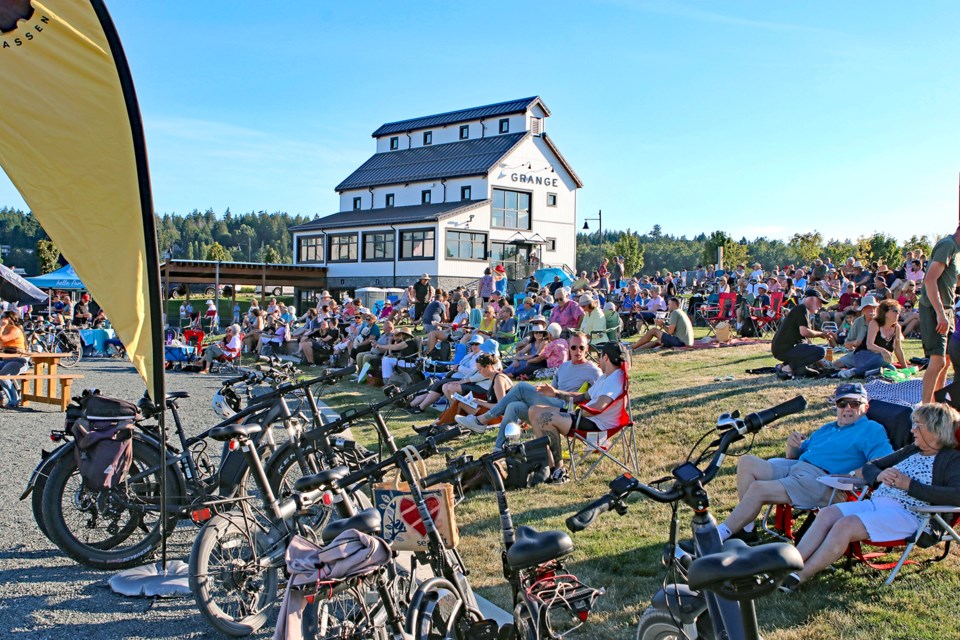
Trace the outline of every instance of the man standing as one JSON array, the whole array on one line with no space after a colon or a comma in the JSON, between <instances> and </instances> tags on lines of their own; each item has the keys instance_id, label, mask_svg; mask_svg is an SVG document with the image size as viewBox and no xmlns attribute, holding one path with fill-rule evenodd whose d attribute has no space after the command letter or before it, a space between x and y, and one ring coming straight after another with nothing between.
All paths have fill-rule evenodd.
<instances>
[{"instance_id":1,"label":"man standing","mask_svg":"<svg viewBox=\"0 0 960 640\"><path fill-rule=\"evenodd\" d=\"M430 282L430 275L424 272L418 282L413 285L415 294L414 307L414 319L420 320L428 304L434 297L434 289Z\"/></svg>"},{"instance_id":2,"label":"man standing","mask_svg":"<svg viewBox=\"0 0 960 640\"><path fill-rule=\"evenodd\" d=\"M808 508L827 506L832 492L830 487L818 481L819 476L831 474L846 474L856 471L869 461L890 454L893 450L882 425L866 418L870 398L860 383L845 383L838 386L832 399L836 406L836 420L825 425L807 437L795 431L788 436L786 443L786 458L762 459L747 454L740 458L737 469L737 490L740 502L724 522L717 526L721 539L725 540L743 529L744 533L737 536L749 542L755 542L758 536L754 531L754 522L764 505L788 503L797 507Z\"/></svg>"},{"instance_id":3,"label":"man standing","mask_svg":"<svg viewBox=\"0 0 960 640\"><path fill-rule=\"evenodd\" d=\"M957 256L960 251L960 226L953 234L945 237L936 244L931 255L923 282L922 295L919 304L919 325L924 355L930 360L923 378L921 403L933 403L933 393L944 386L947 373L946 358L946 348L948 335L953 329L953 310L958 273Z\"/></svg>"},{"instance_id":4,"label":"man standing","mask_svg":"<svg viewBox=\"0 0 960 640\"><path fill-rule=\"evenodd\" d=\"M801 302L785 318L772 341L772 356L783 363L779 374L782 379L792 376L817 375L807 367L825 358L825 351L823 347L810 344L807 340L815 338L831 338L833 334L812 329L810 318L811 313L815 314L826 301L817 289L807 289Z\"/></svg>"}]
</instances>

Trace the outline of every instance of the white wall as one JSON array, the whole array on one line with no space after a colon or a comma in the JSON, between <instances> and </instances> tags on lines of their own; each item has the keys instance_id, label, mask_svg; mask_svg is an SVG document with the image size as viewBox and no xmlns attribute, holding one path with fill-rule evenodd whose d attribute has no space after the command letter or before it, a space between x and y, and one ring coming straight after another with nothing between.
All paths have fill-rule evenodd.
<instances>
[{"instance_id":1,"label":"white wall","mask_svg":"<svg viewBox=\"0 0 960 640\"><path fill-rule=\"evenodd\" d=\"M394 207L421 205L421 192L429 188L432 193L432 204L438 204L444 202L443 196L444 192L443 183L438 179L425 182L411 183L407 186L399 185L391 185L373 188L373 208L382 208L386 206L386 196L389 192L394 194ZM459 202L461 187L469 185L471 189L471 200L484 200L486 183L482 176L447 179L446 184L446 202ZM371 209L371 195L369 188L346 191L340 195L340 211L349 211L353 209L353 197L362 197L362 209Z\"/></svg>"},{"instance_id":2,"label":"white wall","mask_svg":"<svg viewBox=\"0 0 960 640\"><path fill-rule=\"evenodd\" d=\"M399 151L423 146L423 133L430 130L433 134L432 145L460 142L459 133L461 125L469 126L470 140L499 135L499 122L503 117L509 120L509 134L523 132L529 130L529 114L523 113L506 116L496 116L484 119L482 123L478 120L450 124L448 125L423 128L411 131L409 138L405 132L389 134L376 139L376 153L390 152L389 143L391 137L398 137ZM541 109L537 109L537 113L542 113Z\"/></svg>"}]
</instances>

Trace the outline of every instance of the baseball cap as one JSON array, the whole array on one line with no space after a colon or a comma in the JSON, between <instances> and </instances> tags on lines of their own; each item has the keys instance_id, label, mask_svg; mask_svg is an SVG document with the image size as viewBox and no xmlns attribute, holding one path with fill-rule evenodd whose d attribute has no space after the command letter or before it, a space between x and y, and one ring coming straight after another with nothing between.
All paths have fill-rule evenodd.
<instances>
[{"instance_id":1,"label":"baseball cap","mask_svg":"<svg viewBox=\"0 0 960 640\"><path fill-rule=\"evenodd\" d=\"M606 342L596 346L599 352L606 355L614 365L618 366L627 359L626 351L624 346L618 342Z\"/></svg>"},{"instance_id":2,"label":"baseball cap","mask_svg":"<svg viewBox=\"0 0 960 640\"><path fill-rule=\"evenodd\" d=\"M865 295L862 299L858 310L863 310L864 308L869 306L878 307L879 304L874 295Z\"/></svg>"},{"instance_id":3,"label":"baseball cap","mask_svg":"<svg viewBox=\"0 0 960 640\"><path fill-rule=\"evenodd\" d=\"M482 336L479 335L475 335L469 340L468 344L483 344L485 340Z\"/></svg>"},{"instance_id":4,"label":"baseball cap","mask_svg":"<svg viewBox=\"0 0 960 640\"><path fill-rule=\"evenodd\" d=\"M595 302L593 296L589 294L582 294L579 299L579 305L581 306L589 304L593 305Z\"/></svg>"},{"instance_id":5,"label":"baseball cap","mask_svg":"<svg viewBox=\"0 0 960 640\"><path fill-rule=\"evenodd\" d=\"M856 399L864 403L869 402L869 396L864 386L860 383L843 383L838 386L831 400L834 402L844 399Z\"/></svg>"},{"instance_id":6,"label":"baseball cap","mask_svg":"<svg viewBox=\"0 0 960 640\"><path fill-rule=\"evenodd\" d=\"M820 302L824 303L828 302L821 292L814 288L810 288L805 290L804 294L804 298L814 297L818 299Z\"/></svg>"}]
</instances>

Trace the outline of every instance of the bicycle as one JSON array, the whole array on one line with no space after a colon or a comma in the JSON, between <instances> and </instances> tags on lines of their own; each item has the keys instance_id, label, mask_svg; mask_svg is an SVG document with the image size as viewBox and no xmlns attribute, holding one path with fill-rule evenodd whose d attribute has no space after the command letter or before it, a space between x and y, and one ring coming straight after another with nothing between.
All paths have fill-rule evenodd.
<instances>
[{"instance_id":1,"label":"bicycle","mask_svg":"<svg viewBox=\"0 0 960 640\"><path fill-rule=\"evenodd\" d=\"M738 412L720 415L716 430L721 433L694 462L689 459L673 469L670 476L650 483L656 485L672 482L668 489L660 489L640 482L627 473L609 482L610 492L568 518L566 524L571 531L581 531L591 525L601 513L612 510L623 516L628 510L627 497L634 492L657 502L671 504L673 511L668 542L663 558L668 574L672 572L680 581L664 585L640 617L636 634L637 640L667 640L673 638L728 638L732 640L755 640L759 638L753 600L776 589L790 572L802 569L802 561L793 546L776 542L753 549L743 547L741 541L721 543L715 520L709 509L709 495L704 487L715 477L730 445L778 419L804 410L807 402L801 395L788 402L740 418ZM691 521L695 555L690 555L678 545L678 506L681 501L694 511ZM703 471L698 466L709 457L709 462Z\"/></svg>"},{"instance_id":2,"label":"bicycle","mask_svg":"<svg viewBox=\"0 0 960 640\"><path fill-rule=\"evenodd\" d=\"M25 334L25 340L28 351L37 352L59 353L64 354L59 361L60 365L69 368L78 364L82 357L83 353L82 341L80 336L79 329L73 329L35 321L28 325Z\"/></svg>"},{"instance_id":3,"label":"bicycle","mask_svg":"<svg viewBox=\"0 0 960 640\"><path fill-rule=\"evenodd\" d=\"M346 370L294 385L284 385L264 396L259 401L193 438L186 438L177 400L188 397L184 392L169 393L164 406L171 411L180 449L169 443L161 445L158 429L138 422L133 451L134 462L124 484L96 493L87 491L79 475L73 451L76 445L67 429L52 432L51 439L64 444L42 460L35 470L21 499L34 492L34 515L41 529L53 543L79 563L98 569L118 569L137 565L153 553L161 542L159 495L160 479L160 446L167 446L167 534L172 531L177 521L188 518L200 525L239 496L249 493L248 481L249 464L243 455L224 447L218 467L206 453L206 439L214 429L232 424L260 423L264 428L280 420L293 439L300 431L304 418L292 414L284 398L285 389L331 382L350 372ZM145 419L157 415L161 409L141 400ZM37 485L42 485L42 497L37 501Z\"/></svg>"},{"instance_id":4,"label":"bicycle","mask_svg":"<svg viewBox=\"0 0 960 640\"><path fill-rule=\"evenodd\" d=\"M558 640L584 624L597 599L605 591L586 586L565 568L563 559L574 551L573 542L566 533L558 531L539 532L528 526L514 527L502 478L496 467L497 461L509 458L525 461L529 458L545 460L549 439L544 437L525 443L516 443L521 434L519 427L512 423L505 426L505 435L509 444L499 451L484 455L477 459L465 456L449 461L447 469L429 476L421 481L423 489L438 483L457 481L465 474L483 469L492 483L500 516L502 549L501 558L503 574L511 588L514 622L513 630L501 630L500 634L531 640L547 639Z\"/></svg>"}]
</instances>

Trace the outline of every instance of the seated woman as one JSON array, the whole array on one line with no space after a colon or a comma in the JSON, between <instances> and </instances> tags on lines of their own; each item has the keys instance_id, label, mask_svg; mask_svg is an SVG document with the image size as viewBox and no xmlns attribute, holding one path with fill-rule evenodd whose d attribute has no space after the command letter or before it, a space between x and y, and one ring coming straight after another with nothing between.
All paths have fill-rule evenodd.
<instances>
[{"instance_id":1,"label":"seated woman","mask_svg":"<svg viewBox=\"0 0 960 640\"><path fill-rule=\"evenodd\" d=\"M902 308L902 312L900 318L900 323L903 335L908 336L915 333L919 333L919 307L918 305L917 284L911 281L907 281L901 290L898 300Z\"/></svg>"},{"instance_id":2,"label":"seated woman","mask_svg":"<svg viewBox=\"0 0 960 640\"><path fill-rule=\"evenodd\" d=\"M870 371L895 363L902 367L906 366L907 361L902 348L902 333L898 322L900 307L895 300L885 300L879 303L875 318L868 325L867 337L854 351L854 367L842 370L838 375L842 378L863 377Z\"/></svg>"},{"instance_id":3,"label":"seated woman","mask_svg":"<svg viewBox=\"0 0 960 640\"><path fill-rule=\"evenodd\" d=\"M240 331L239 325L233 324L227 328L226 333L221 342L210 345L203 351L203 364L200 371L201 374L208 374L211 366L214 361L224 357L233 358L239 356L241 348L241 341L239 337Z\"/></svg>"},{"instance_id":4,"label":"seated woman","mask_svg":"<svg viewBox=\"0 0 960 640\"><path fill-rule=\"evenodd\" d=\"M474 332L468 333L461 339L461 343L466 343L475 336L479 335L483 338L493 338L496 331L497 318L496 311L493 306L487 305L484 309L482 319Z\"/></svg>"},{"instance_id":5,"label":"seated woman","mask_svg":"<svg viewBox=\"0 0 960 640\"><path fill-rule=\"evenodd\" d=\"M14 310L5 310L0 315L0 347L4 353L26 355L26 341L18 312ZM4 403L5 408L15 409L20 407L21 397L15 380L0 380L0 398ZM0 375L16 375L27 369L30 363L29 359L19 357L0 360Z\"/></svg>"},{"instance_id":6,"label":"seated woman","mask_svg":"<svg viewBox=\"0 0 960 640\"><path fill-rule=\"evenodd\" d=\"M546 367L546 358L543 351L548 342L548 333L545 327L536 324L531 331L533 340L519 349L515 355L512 364L503 372L515 379L522 379L530 377L538 370Z\"/></svg>"},{"instance_id":7,"label":"seated woman","mask_svg":"<svg viewBox=\"0 0 960 640\"><path fill-rule=\"evenodd\" d=\"M837 504L821 510L797 547L804 561L804 570L787 578L782 589L792 590L843 556L851 543L868 539L875 542L888 542L903 539L915 533L920 521L910 508L937 505L960 506L960 455L955 434L960 415L946 404L921 404L914 410L911 417L914 443L887 456L867 463L862 469L862 477L871 485L880 484L867 500Z\"/></svg>"},{"instance_id":8,"label":"seated woman","mask_svg":"<svg viewBox=\"0 0 960 640\"><path fill-rule=\"evenodd\" d=\"M541 355L545 358L544 369L540 369L538 377L552 377L555 373L557 368L569 359L570 355L569 346L566 340L561 337L562 329L558 323L552 323L546 327L548 341L542 350Z\"/></svg>"},{"instance_id":9,"label":"seated woman","mask_svg":"<svg viewBox=\"0 0 960 640\"><path fill-rule=\"evenodd\" d=\"M258 308L250 310L252 318L242 344L243 351L248 352L257 347L261 335L265 327L263 311Z\"/></svg>"},{"instance_id":10,"label":"seated woman","mask_svg":"<svg viewBox=\"0 0 960 640\"><path fill-rule=\"evenodd\" d=\"M513 306L505 305L498 311L498 319L494 338L501 344L511 344L517 340L517 323L514 314Z\"/></svg>"},{"instance_id":11,"label":"seated woman","mask_svg":"<svg viewBox=\"0 0 960 640\"><path fill-rule=\"evenodd\" d=\"M516 311L515 318L519 328L522 331L529 320L537 314L534 304L534 297L526 297L522 302L520 306Z\"/></svg>"},{"instance_id":12,"label":"seated woman","mask_svg":"<svg viewBox=\"0 0 960 640\"><path fill-rule=\"evenodd\" d=\"M409 404L408 411L414 414L421 413L440 399L443 389L448 383L469 378L477 372L476 361L480 354L480 347L485 340L478 336L469 341L469 352L458 364L450 366L450 371L446 376L435 381L428 389L427 393L414 397Z\"/></svg>"}]
</instances>

